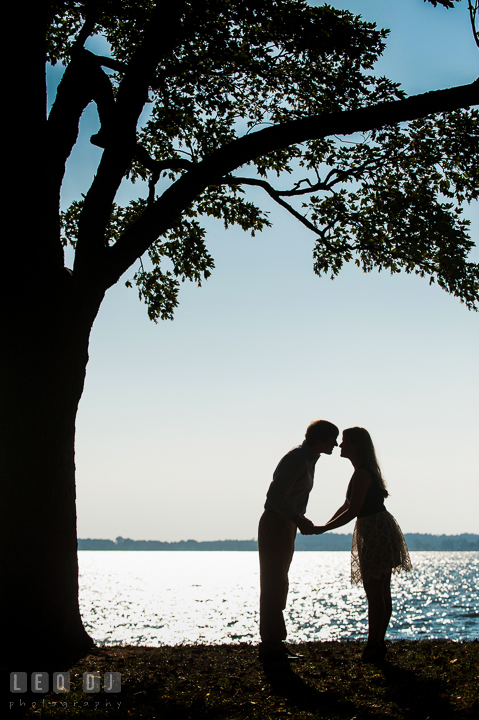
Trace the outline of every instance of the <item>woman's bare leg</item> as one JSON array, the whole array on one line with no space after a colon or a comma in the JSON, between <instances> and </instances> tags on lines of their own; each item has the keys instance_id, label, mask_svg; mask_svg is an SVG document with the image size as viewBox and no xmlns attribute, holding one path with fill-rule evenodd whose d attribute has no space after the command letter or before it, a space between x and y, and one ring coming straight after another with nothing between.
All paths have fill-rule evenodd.
<instances>
[{"instance_id":1,"label":"woman's bare leg","mask_svg":"<svg viewBox=\"0 0 479 720\"><path fill-rule=\"evenodd\" d=\"M390 572L383 575L378 579L371 580L363 582L368 602L368 619L369 623L368 646L378 645L384 641L392 610L392 605L390 589L390 582L391 574Z\"/></svg>"}]
</instances>

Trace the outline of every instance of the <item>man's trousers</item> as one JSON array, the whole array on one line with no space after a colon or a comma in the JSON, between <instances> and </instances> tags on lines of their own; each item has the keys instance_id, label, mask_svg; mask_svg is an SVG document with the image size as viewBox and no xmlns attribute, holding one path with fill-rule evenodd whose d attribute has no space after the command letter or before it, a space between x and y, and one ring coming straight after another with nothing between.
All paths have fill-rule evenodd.
<instances>
[{"instance_id":1,"label":"man's trousers","mask_svg":"<svg viewBox=\"0 0 479 720\"><path fill-rule=\"evenodd\" d=\"M265 509L259 523L258 536L258 543L260 566L260 634L263 648L274 649L281 645L287 634L283 614L286 604L289 584L288 579L288 573L294 551L294 545L297 528L295 523L288 519L280 517Z\"/></svg>"}]
</instances>

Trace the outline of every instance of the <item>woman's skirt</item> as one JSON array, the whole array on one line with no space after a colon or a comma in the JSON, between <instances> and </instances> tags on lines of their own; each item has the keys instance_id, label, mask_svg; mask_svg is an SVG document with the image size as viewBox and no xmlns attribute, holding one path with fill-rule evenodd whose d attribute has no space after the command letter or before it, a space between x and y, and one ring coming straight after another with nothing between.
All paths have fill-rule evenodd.
<instances>
[{"instance_id":1,"label":"woman's skirt","mask_svg":"<svg viewBox=\"0 0 479 720\"><path fill-rule=\"evenodd\" d=\"M355 584L379 578L386 573L391 571L395 573L402 571L410 571L412 567L406 543L400 528L393 516L387 510L357 519L352 540L351 561L351 582Z\"/></svg>"}]
</instances>

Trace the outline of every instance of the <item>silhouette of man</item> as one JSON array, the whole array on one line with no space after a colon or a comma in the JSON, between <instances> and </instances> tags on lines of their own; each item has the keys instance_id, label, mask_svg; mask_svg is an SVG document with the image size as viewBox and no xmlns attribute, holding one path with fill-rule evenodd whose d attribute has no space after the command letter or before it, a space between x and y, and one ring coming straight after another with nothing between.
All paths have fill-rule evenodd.
<instances>
[{"instance_id":1,"label":"silhouette of man","mask_svg":"<svg viewBox=\"0 0 479 720\"><path fill-rule=\"evenodd\" d=\"M287 634L283 615L288 591L288 573L294 551L295 536L298 528L302 534L312 534L314 524L304 516L313 482L316 462L321 454L331 454L337 444L338 428L328 421L316 420L308 426L303 443L289 451L281 460L275 470L267 495L264 512L259 522L258 543L260 566L260 632L261 642L259 648L260 659L292 659L296 656L283 644Z\"/></svg>"}]
</instances>

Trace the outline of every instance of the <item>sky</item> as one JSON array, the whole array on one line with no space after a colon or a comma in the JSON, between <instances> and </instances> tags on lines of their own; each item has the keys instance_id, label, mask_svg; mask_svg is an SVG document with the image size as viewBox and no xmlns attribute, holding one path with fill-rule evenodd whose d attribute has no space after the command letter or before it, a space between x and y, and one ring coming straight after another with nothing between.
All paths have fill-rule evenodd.
<instances>
[{"instance_id":1,"label":"sky","mask_svg":"<svg viewBox=\"0 0 479 720\"><path fill-rule=\"evenodd\" d=\"M76 444L78 538L125 538L170 541L256 538L258 521L275 466L288 450L302 442L307 424L317 418L329 419L341 428L360 425L370 430L390 493L386 504L405 532L441 534L479 533L478 408L479 314L468 311L457 299L416 276L363 273L352 264L333 281L313 275L313 235L272 202L253 191L252 195L269 211L273 226L252 238L238 229L225 230L221 223L208 222L207 244L217 267L201 288L185 282L174 320L152 324L136 292L123 285L134 269L108 292L92 331L85 388L78 413ZM330 3L334 7L347 9L391 30L385 53L374 71L400 83L411 94L468 83L477 77L479 51L473 42L465 0L452 11L417 0L358 0ZM336 451L319 459L307 514L317 524L325 523L342 503L353 466ZM89 107L82 118L80 142L70 157L61 200L65 207L89 187L101 151L87 141L99 125L94 106ZM475 238L479 228L478 205L467 210ZM48 74L52 98L61 72L58 65ZM118 199L129 201L132 190L125 186ZM352 532L352 523L335 532Z\"/></svg>"}]
</instances>

